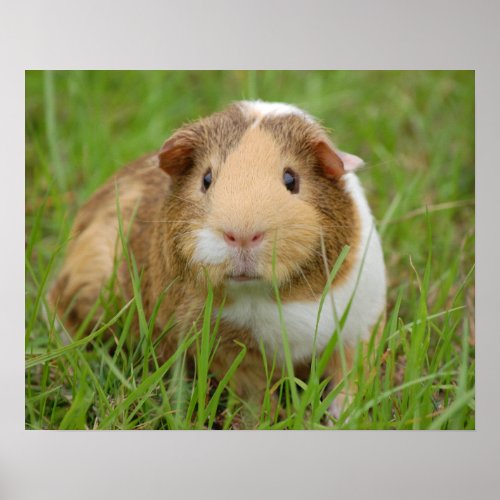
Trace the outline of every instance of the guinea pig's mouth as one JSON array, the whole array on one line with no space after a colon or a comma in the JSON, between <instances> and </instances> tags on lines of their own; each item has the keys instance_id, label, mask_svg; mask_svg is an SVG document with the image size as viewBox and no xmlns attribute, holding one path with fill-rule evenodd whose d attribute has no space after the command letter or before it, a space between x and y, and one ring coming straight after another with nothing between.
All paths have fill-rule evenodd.
<instances>
[{"instance_id":1,"label":"guinea pig's mouth","mask_svg":"<svg viewBox=\"0 0 500 500\"><path fill-rule=\"evenodd\" d=\"M260 279L258 276L245 274L234 274L236 275L231 275L227 278L230 280L238 282L242 282L259 280Z\"/></svg>"},{"instance_id":2,"label":"guinea pig's mouth","mask_svg":"<svg viewBox=\"0 0 500 500\"><path fill-rule=\"evenodd\" d=\"M227 272L227 279L232 282L241 282L239 283L258 281L261 277L257 270L257 263L255 255L244 252L240 252L235 256L234 256Z\"/></svg>"}]
</instances>

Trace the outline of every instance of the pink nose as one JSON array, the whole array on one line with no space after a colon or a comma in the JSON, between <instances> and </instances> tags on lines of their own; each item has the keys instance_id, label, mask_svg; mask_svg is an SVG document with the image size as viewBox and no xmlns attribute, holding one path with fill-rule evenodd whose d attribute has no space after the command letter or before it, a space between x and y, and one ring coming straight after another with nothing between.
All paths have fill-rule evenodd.
<instances>
[{"instance_id":1,"label":"pink nose","mask_svg":"<svg viewBox=\"0 0 500 500\"><path fill-rule=\"evenodd\" d=\"M230 246L237 248L255 247L260 244L264 237L264 232L257 232L249 235L247 234L236 233L231 231L227 232L224 232L224 238L227 244Z\"/></svg>"}]
</instances>

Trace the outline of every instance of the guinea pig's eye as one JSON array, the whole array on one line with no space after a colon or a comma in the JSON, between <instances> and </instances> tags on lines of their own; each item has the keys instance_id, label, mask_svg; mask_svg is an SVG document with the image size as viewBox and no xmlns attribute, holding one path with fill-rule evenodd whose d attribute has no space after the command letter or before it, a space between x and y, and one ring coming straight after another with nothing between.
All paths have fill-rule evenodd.
<instances>
[{"instance_id":1,"label":"guinea pig's eye","mask_svg":"<svg viewBox=\"0 0 500 500\"><path fill-rule=\"evenodd\" d=\"M283 181L285 186L287 190L294 194L299 193L299 176L294 171L289 168L284 170L283 177Z\"/></svg>"},{"instance_id":2,"label":"guinea pig's eye","mask_svg":"<svg viewBox=\"0 0 500 500\"><path fill-rule=\"evenodd\" d=\"M202 191L205 192L207 191L210 186L212 182L212 174L210 168L205 174L203 178L202 187Z\"/></svg>"}]
</instances>

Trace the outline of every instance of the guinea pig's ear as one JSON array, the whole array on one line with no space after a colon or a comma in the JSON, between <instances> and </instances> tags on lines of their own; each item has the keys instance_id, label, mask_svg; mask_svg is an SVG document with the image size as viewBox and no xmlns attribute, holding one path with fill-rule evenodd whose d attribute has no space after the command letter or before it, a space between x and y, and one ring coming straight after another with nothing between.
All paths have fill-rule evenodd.
<instances>
[{"instance_id":1,"label":"guinea pig's ear","mask_svg":"<svg viewBox=\"0 0 500 500\"><path fill-rule=\"evenodd\" d=\"M365 164L362 159L354 155L337 150L328 142L324 140L321 140L314 145L315 153L326 176L332 178L340 178L344 173L353 171Z\"/></svg>"},{"instance_id":2,"label":"guinea pig's ear","mask_svg":"<svg viewBox=\"0 0 500 500\"><path fill-rule=\"evenodd\" d=\"M178 176L184 173L192 165L196 143L196 136L191 130L180 130L165 142L158 154L159 164L160 168L166 173L171 176Z\"/></svg>"}]
</instances>

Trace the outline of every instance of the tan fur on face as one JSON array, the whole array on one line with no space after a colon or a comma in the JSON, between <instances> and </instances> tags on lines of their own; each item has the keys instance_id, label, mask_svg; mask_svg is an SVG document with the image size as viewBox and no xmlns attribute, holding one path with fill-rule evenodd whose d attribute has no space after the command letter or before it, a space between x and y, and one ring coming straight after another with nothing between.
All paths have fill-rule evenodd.
<instances>
[{"instance_id":1,"label":"tan fur on face","mask_svg":"<svg viewBox=\"0 0 500 500\"><path fill-rule=\"evenodd\" d=\"M344 245L351 245L351 253L337 277L336 284L348 273L352 256L358 242L358 223L356 211L350 198L344 191L342 179L334 180L325 178L309 143L323 135L322 129L299 118L282 117L263 121L261 127L248 123L247 128L240 140L224 157L216 150L197 153L204 159L194 166L190 175L175 193L176 197L185 201L181 212L176 204L166 208L167 219L184 219L189 222L179 224L176 230L176 247L186 263L190 263L193 279L205 280L204 268L214 286L221 285L231 272L232 262L216 265L198 265L192 261L196 246L195 231L208 227L220 236L226 231L247 234L265 232L265 240L256 254L258 262L257 272L269 284L273 278L273 250L277 250L275 274L286 299L309 298L321 294L329 271L335 262ZM283 170L291 167L300 177L300 193L292 194L283 186ZM200 190L202 176L209 167L212 171L213 182L206 194ZM287 138L291 143L303 144L302 149L290 147Z\"/></svg>"},{"instance_id":2,"label":"tan fur on face","mask_svg":"<svg viewBox=\"0 0 500 500\"><path fill-rule=\"evenodd\" d=\"M249 128L238 145L228 156L223 165L219 165L213 169L213 184L206 194L208 210L205 224L222 236L223 232L232 232L251 235L258 232L264 232L264 240L257 252L257 273L270 283L273 277L272 263L274 247L276 247L276 277L279 283L290 279L302 263L312 258L311 248L314 248L319 240L320 230L318 223L318 215L313 207L303 201L302 197L307 195L307 186L304 182L304 193L300 196L295 196L286 190L283 184L283 170L292 162L281 155L278 145L271 135L258 128ZM232 264L228 263L222 267L222 272L229 272Z\"/></svg>"}]
</instances>

